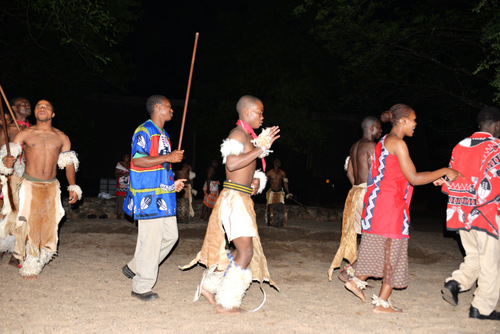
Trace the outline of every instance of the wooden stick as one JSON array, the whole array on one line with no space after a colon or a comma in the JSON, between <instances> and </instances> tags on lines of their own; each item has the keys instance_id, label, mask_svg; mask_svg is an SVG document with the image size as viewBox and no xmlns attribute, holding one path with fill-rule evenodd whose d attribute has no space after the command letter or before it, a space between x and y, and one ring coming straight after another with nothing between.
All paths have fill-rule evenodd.
<instances>
[{"instance_id":1,"label":"wooden stick","mask_svg":"<svg viewBox=\"0 0 500 334\"><path fill-rule=\"evenodd\" d=\"M181 146L183 135L186 116L189 97L191 83L194 64L199 33L197 32L195 35L194 49L193 50L191 65L187 89L185 102L182 121L179 139L178 150L181 150Z\"/></svg>"},{"instance_id":2,"label":"wooden stick","mask_svg":"<svg viewBox=\"0 0 500 334\"><path fill-rule=\"evenodd\" d=\"M0 112L3 123L3 131L5 139L7 154L7 156L10 156L10 149L8 133L6 121L3 106L3 104L0 100Z\"/></svg>"},{"instance_id":3,"label":"wooden stick","mask_svg":"<svg viewBox=\"0 0 500 334\"><path fill-rule=\"evenodd\" d=\"M5 94L3 89L1 85L0 86L0 91L4 99L10 113L16 127L18 131L22 131L21 130L17 122L17 120L13 112Z\"/></svg>"}]
</instances>

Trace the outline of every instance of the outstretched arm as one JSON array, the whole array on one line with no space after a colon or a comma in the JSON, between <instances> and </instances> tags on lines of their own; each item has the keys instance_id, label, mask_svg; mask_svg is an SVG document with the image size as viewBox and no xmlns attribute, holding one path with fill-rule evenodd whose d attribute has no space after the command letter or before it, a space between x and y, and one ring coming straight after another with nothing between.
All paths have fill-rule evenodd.
<instances>
[{"instance_id":1,"label":"outstretched arm","mask_svg":"<svg viewBox=\"0 0 500 334\"><path fill-rule=\"evenodd\" d=\"M437 170L430 172L417 172L415 167L410 157L407 145L403 140L397 140L394 144L394 154L397 156L401 170L408 181L414 186L427 184L439 179L444 176L446 176L451 180L449 181L454 181L458 176L463 177L459 172L453 169L449 168L441 168Z\"/></svg>"}]
</instances>

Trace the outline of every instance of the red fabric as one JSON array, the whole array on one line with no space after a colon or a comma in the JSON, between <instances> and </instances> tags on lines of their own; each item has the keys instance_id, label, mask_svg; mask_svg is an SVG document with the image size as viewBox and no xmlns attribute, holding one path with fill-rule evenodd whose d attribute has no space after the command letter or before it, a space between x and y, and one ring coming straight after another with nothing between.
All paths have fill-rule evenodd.
<instances>
[{"instance_id":1,"label":"red fabric","mask_svg":"<svg viewBox=\"0 0 500 334\"><path fill-rule=\"evenodd\" d=\"M256 139L258 137L255 133L252 127L247 123L241 120L238 120L236 124L243 127L250 135L251 133L252 138ZM266 170L266 166L265 159L261 157L263 169L264 172Z\"/></svg>"},{"instance_id":2,"label":"red fabric","mask_svg":"<svg viewBox=\"0 0 500 334\"><path fill-rule=\"evenodd\" d=\"M466 230L475 229L484 231L498 239L498 226L500 195L500 140L485 132L476 132L470 137L464 139L453 149L450 166L460 172L465 178L458 178L449 185L443 184L442 191L448 194L447 215L447 230Z\"/></svg>"},{"instance_id":3,"label":"red fabric","mask_svg":"<svg viewBox=\"0 0 500 334\"><path fill-rule=\"evenodd\" d=\"M367 190L364 201L364 206L362 216L362 231L366 233L375 234L389 238L396 239L404 239L409 238L409 228L410 220L409 209L413 191L413 186L410 185L400 168L398 158L387 151L384 145L386 136L384 136L379 142L376 147L374 156L367 183Z\"/></svg>"}]
</instances>

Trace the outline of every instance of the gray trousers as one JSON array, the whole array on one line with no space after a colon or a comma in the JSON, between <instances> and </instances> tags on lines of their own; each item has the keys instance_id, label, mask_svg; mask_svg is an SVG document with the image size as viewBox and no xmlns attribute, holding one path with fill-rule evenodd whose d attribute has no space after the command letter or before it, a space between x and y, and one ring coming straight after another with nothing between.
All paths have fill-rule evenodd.
<instances>
[{"instance_id":1,"label":"gray trousers","mask_svg":"<svg viewBox=\"0 0 500 334\"><path fill-rule=\"evenodd\" d=\"M158 266L169 253L178 239L178 234L177 221L175 216L143 220L138 220L138 235L136 248L134 257L128 264L131 270L136 274L133 279L132 284L132 291L139 293L145 293L151 291L157 280L158 274Z\"/></svg>"}]
</instances>

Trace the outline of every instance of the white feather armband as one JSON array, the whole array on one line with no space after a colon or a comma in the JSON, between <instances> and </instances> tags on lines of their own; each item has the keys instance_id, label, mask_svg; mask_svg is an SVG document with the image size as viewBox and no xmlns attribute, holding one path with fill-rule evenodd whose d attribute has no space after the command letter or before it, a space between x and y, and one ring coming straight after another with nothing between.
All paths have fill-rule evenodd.
<instances>
[{"instance_id":1,"label":"white feather armband","mask_svg":"<svg viewBox=\"0 0 500 334\"><path fill-rule=\"evenodd\" d=\"M67 187L67 190L70 192L75 192L77 194L78 200L81 200L83 193L81 189L78 185L71 185Z\"/></svg>"},{"instance_id":2,"label":"white feather armband","mask_svg":"<svg viewBox=\"0 0 500 334\"><path fill-rule=\"evenodd\" d=\"M350 156L347 156L344 163L344 170L346 171L348 170L348 166L350 158Z\"/></svg>"},{"instance_id":3,"label":"white feather armband","mask_svg":"<svg viewBox=\"0 0 500 334\"><path fill-rule=\"evenodd\" d=\"M77 154L73 151L65 151L67 152L60 153L59 156L57 163L60 169L64 169L68 164L73 164L75 169L75 172L78 171L79 163L79 159L78 161Z\"/></svg>"},{"instance_id":4,"label":"white feather armband","mask_svg":"<svg viewBox=\"0 0 500 334\"><path fill-rule=\"evenodd\" d=\"M225 164L229 155L238 155L244 152L244 144L240 142L235 139L225 139L221 145L221 149L220 150L222 155L223 161L224 165Z\"/></svg>"},{"instance_id":5,"label":"white feather armband","mask_svg":"<svg viewBox=\"0 0 500 334\"><path fill-rule=\"evenodd\" d=\"M261 192L265 189L267 181L267 177L266 177L265 173L260 170L256 170L254 173L253 178L258 178L260 181L260 185L258 190L257 193L258 194L263 193Z\"/></svg>"},{"instance_id":6,"label":"white feather armband","mask_svg":"<svg viewBox=\"0 0 500 334\"><path fill-rule=\"evenodd\" d=\"M3 158L7 156L7 148L4 144L0 150L0 173L4 175L9 175L13 173L14 168L9 168L5 166L3 162ZM10 156L12 156L16 159L22 152L22 148L20 144L10 142L12 143L9 143L10 152Z\"/></svg>"},{"instance_id":7,"label":"white feather armband","mask_svg":"<svg viewBox=\"0 0 500 334\"><path fill-rule=\"evenodd\" d=\"M271 141L272 139L270 135L269 135L271 128L267 128L263 130L259 136L251 141L256 147L262 148L263 152L259 157L259 158L263 158L269 155L272 151L268 149L270 149L272 143Z\"/></svg>"}]
</instances>

